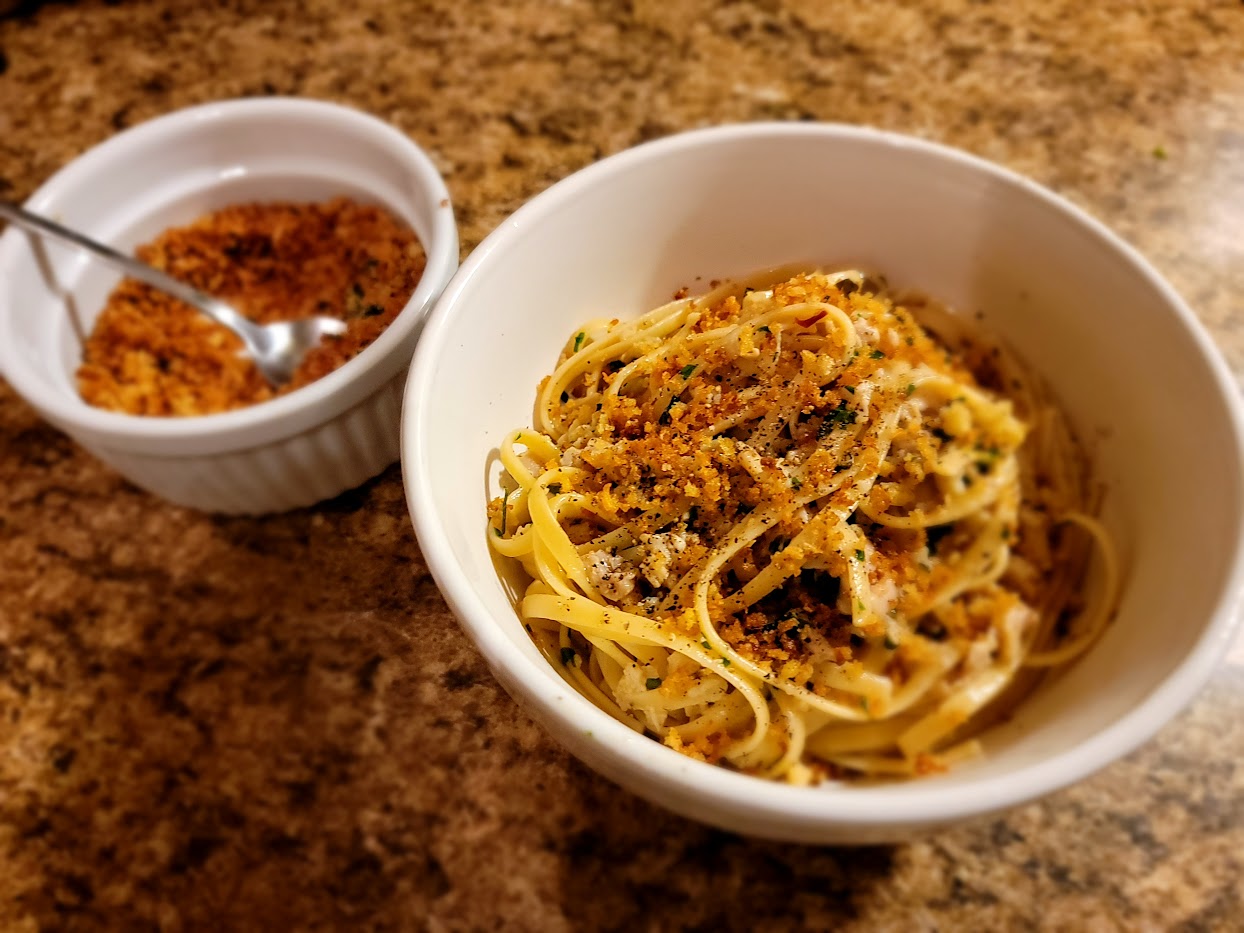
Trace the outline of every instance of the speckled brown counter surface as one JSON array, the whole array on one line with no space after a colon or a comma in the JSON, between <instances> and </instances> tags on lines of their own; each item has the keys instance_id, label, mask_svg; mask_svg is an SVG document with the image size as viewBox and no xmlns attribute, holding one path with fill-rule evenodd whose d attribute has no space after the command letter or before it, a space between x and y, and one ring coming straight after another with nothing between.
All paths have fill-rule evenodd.
<instances>
[{"instance_id":1,"label":"speckled brown counter surface","mask_svg":"<svg viewBox=\"0 0 1244 933\"><path fill-rule=\"evenodd\" d=\"M0 382L0 929L751 930L1244 929L1244 670L1229 663L1195 706L1142 751L1075 788L994 821L894 847L819 850L752 842L685 822L622 792L569 759L503 695L441 601L414 542L395 467L365 488L312 510L261 520L214 519L168 506L130 487L44 424ZM0 195L20 199L73 156L125 126L188 104L240 95L295 94L350 102L390 120L433 153L454 194L466 252L522 201L580 166L637 142L694 125L764 118L863 121L956 144L1032 175L1099 215L1143 248L1196 306L1238 372L1244 371L1244 5L1236 0L1169 2L699 2L323 3L46 4L0 21Z\"/></svg>"}]
</instances>

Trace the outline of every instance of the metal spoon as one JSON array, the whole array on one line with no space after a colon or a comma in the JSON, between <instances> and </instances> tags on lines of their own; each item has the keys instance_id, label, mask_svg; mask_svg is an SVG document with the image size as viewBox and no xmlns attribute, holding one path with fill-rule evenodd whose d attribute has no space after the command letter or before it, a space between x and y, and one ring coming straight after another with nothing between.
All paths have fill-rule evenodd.
<instances>
[{"instance_id":1,"label":"metal spoon","mask_svg":"<svg viewBox=\"0 0 1244 933\"><path fill-rule=\"evenodd\" d=\"M278 387L289 381L309 350L318 344L323 336L341 334L347 329L345 322L335 318L318 316L263 325L252 322L227 303L197 290L148 265L50 220L0 199L0 216L27 230L80 247L111 266L194 307L238 336L258 369L271 385Z\"/></svg>"}]
</instances>

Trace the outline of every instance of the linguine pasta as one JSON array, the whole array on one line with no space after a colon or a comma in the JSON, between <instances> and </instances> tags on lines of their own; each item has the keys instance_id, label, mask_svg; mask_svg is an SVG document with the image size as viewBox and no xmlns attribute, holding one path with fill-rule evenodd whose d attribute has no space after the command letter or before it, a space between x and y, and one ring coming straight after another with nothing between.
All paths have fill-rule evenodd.
<instances>
[{"instance_id":1,"label":"linguine pasta","mask_svg":"<svg viewBox=\"0 0 1244 933\"><path fill-rule=\"evenodd\" d=\"M938 771L980 752L973 735L1012 706L1045 669L1067 663L1090 645L1107 623L1118 581L1113 546L1095 518L1083 454L1042 385L999 347L980 342L957 318L915 297L893 296L858 271L777 276L723 286L700 298L679 298L631 322L595 321L571 335L554 373L540 384L533 429L517 430L502 442L503 492L489 507L490 541L499 555L521 562L530 580L520 614L537 645L575 688L615 718L685 754L765 777L806 784L828 777L910 776ZM1078 586L1092 547L1102 557L1102 597L1083 612Z\"/></svg>"}]
</instances>

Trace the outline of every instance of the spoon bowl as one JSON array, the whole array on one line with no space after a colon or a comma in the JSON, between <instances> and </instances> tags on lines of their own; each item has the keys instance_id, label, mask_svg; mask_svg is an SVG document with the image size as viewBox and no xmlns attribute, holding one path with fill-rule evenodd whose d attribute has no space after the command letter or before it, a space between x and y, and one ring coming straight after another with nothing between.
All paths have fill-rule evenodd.
<instances>
[{"instance_id":1,"label":"spoon bowl","mask_svg":"<svg viewBox=\"0 0 1244 933\"><path fill-rule=\"evenodd\" d=\"M273 386L279 387L290 381L309 350L319 344L324 336L340 335L346 331L347 325L341 320L325 316L314 316L306 318L260 325L247 321L242 322L249 337L243 335L243 329L234 330L242 337L257 368Z\"/></svg>"}]
</instances>

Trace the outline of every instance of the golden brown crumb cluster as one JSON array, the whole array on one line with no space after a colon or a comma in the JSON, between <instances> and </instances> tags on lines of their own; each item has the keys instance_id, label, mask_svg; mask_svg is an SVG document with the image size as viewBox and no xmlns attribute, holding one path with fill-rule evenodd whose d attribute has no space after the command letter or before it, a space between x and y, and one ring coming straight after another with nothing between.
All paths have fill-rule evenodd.
<instances>
[{"instance_id":1,"label":"golden brown crumb cluster","mask_svg":"<svg viewBox=\"0 0 1244 933\"><path fill-rule=\"evenodd\" d=\"M383 209L339 198L322 204L267 203L230 206L203 217L188 226L170 229L137 251L138 258L203 291L230 302L250 319L262 324L320 314L340 318L348 324L345 334L327 337L307 356L289 384L275 391L244 355L237 337L196 310L144 284L126 279L114 290L88 338L77 377L82 398L98 407L139 415L203 415L248 406L299 388L333 371L373 342L405 306L425 269L425 256L414 232Z\"/></svg>"}]
</instances>

